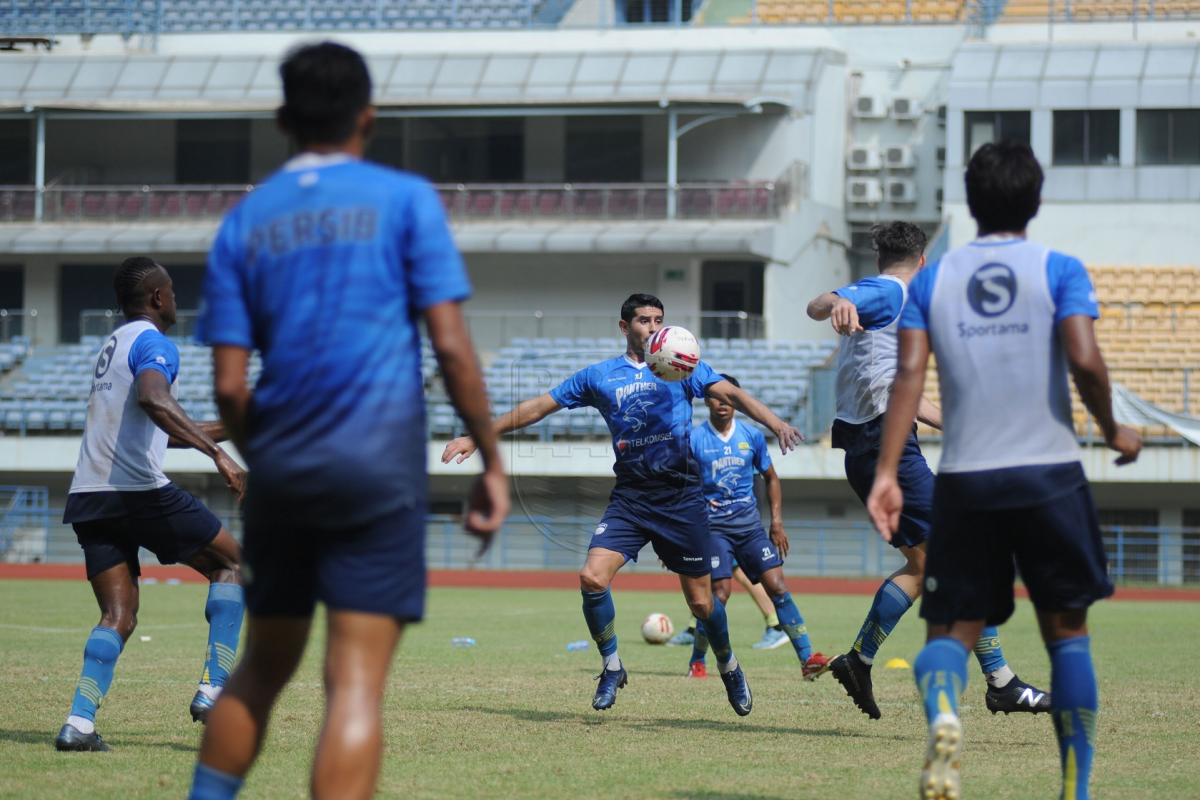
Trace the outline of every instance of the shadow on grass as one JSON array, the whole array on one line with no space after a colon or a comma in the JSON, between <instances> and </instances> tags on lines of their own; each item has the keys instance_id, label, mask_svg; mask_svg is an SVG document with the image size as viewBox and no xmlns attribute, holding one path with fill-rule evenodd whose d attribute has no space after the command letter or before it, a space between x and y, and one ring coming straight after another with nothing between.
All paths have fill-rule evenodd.
<instances>
[{"instance_id":1,"label":"shadow on grass","mask_svg":"<svg viewBox=\"0 0 1200 800\"><path fill-rule=\"evenodd\" d=\"M144 736L136 734L119 734L119 738L115 741L106 737L104 741L116 750L135 747L144 748L170 749L182 752L197 753L198 745L186 745L178 742L146 740ZM54 741L57 731L29 731L0 729L0 742L9 742L39 746L44 746L48 749L54 749Z\"/></svg>"},{"instance_id":2,"label":"shadow on grass","mask_svg":"<svg viewBox=\"0 0 1200 800\"><path fill-rule=\"evenodd\" d=\"M671 796L685 800L785 800L780 797L735 792L705 791L696 792L692 791L680 791ZM805 798L789 798L789 800L808 800Z\"/></svg>"}]
</instances>

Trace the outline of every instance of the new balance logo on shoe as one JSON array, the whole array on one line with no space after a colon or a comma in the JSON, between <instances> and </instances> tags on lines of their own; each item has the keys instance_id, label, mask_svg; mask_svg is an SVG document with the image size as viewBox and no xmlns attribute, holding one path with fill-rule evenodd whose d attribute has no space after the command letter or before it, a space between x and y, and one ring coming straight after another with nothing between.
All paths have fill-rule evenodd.
<instances>
[{"instance_id":1,"label":"new balance logo on shoe","mask_svg":"<svg viewBox=\"0 0 1200 800\"><path fill-rule=\"evenodd\" d=\"M1023 703L1027 704L1032 707L1037 707L1046 693L1037 691L1032 687L1026 687L1021 693L1018 699L1018 704Z\"/></svg>"}]
</instances>

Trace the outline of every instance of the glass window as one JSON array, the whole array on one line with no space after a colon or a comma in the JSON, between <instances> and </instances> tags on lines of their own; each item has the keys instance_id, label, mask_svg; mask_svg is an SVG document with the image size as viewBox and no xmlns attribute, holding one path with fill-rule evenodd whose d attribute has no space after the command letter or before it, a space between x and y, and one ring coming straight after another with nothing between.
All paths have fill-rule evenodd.
<instances>
[{"instance_id":1,"label":"glass window","mask_svg":"<svg viewBox=\"0 0 1200 800\"><path fill-rule=\"evenodd\" d=\"M524 124L521 118L421 118L412 120L410 131L412 139L405 168L423 175L435 183L496 183L519 182L524 179Z\"/></svg>"},{"instance_id":2,"label":"glass window","mask_svg":"<svg viewBox=\"0 0 1200 800\"><path fill-rule=\"evenodd\" d=\"M625 0L623 6L626 23L677 23L690 21L692 16L693 0Z\"/></svg>"},{"instance_id":3,"label":"glass window","mask_svg":"<svg viewBox=\"0 0 1200 800\"><path fill-rule=\"evenodd\" d=\"M566 130L565 177L568 182L593 183L629 183L642 181L642 116L587 117L573 116L567 118Z\"/></svg>"},{"instance_id":4,"label":"glass window","mask_svg":"<svg viewBox=\"0 0 1200 800\"><path fill-rule=\"evenodd\" d=\"M27 184L32 183L32 123L27 120L0 120L0 185Z\"/></svg>"},{"instance_id":5,"label":"glass window","mask_svg":"<svg viewBox=\"0 0 1200 800\"><path fill-rule=\"evenodd\" d=\"M1116 110L1084 110L1080 111L1053 111L1053 162L1054 166L1119 165L1120 121L1120 112Z\"/></svg>"},{"instance_id":6,"label":"glass window","mask_svg":"<svg viewBox=\"0 0 1200 800\"><path fill-rule=\"evenodd\" d=\"M1157 110L1138 110L1137 115L1137 163L1143 165L1200 165L1200 109Z\"/></svg>"},{"instance_id":7,"label":"glass window","mask_svg":"<svg viewBox=\"0 0 1200 800\"><path fill-rule=\"evenodd\" d=\"M977 149L984 144L1005 140L1012 140L1030 144L1030 111L997 111L974 112L965 112L965 146L964 161L968 161Z\"/></svg>"},{"instance_id":8,"label":"glass window","mask_svg":"<svg viewBox=\"0 0 1200 800\"><path fill-rule=\"evenodd\" d=\"M201 119L197 120L178 120L176 131L176 181L181 184L244 184L249 181L250 141L250 119Z\"/></svg>"}]
</instances>

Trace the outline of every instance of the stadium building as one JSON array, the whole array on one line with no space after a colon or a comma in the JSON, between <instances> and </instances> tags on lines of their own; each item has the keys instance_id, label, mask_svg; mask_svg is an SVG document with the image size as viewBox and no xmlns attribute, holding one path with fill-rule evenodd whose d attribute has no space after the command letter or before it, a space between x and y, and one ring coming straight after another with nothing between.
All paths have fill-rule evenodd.
<instances>
[{"instance_id":1,"label":"stadium building","mask_svg":"<svg viewBox=\"0 0 1200 800\"><path fill-rule=\"evenodd\" d=\"M466 309L497 412L548 388L581 366L617 354L619 302L636 290L662 297L669 320L702 336L704 357L804 430L810 444L778 462L793 546L789 574L885 575L896 558L869 528L828 440L835 335L803 314L809 298L874 272L868 232L876 222L909 219L929 232L931 260L974 236L961 179L963 164L980 144L1002 138L1028 141L1047 171L1043 205L1030 236L1082 258L1092 271L1103 310L1098 326L1127 418L1143 423L1149 445L1137 465L1117 470L1079 405L1076 420L1119 579L1174 584L1200 581L1200 424L1191 419L1190 380L1200 361L1200 234L1194 222L1200 209L1200 4L1197 0L1044 2L991 0L364 0L352 4L324 0L78 0L10 4L0 12L0 170L0 474L9 511L0 523L0 554L10 560L81 558L69 529L56 524L77 457L93 354L114 325L111 273L128 255L148 254L171 269L181 310L197 306L206 251L222 214L290 155L274 125L279 59L295 43L331 36L368 55L381 120L370 158L425 175L440 192L477 291ZM517 502L513 520L482 567L574 569L611 485L611 447L598 415L578 410L554 415L507 445ZM428 352L423 365L428 397L433 501L430 566L462 566L472 545L455 531L470 468L440 465L442 444L459 430ZM180 401L198 419L214 419L207 351L188 342L194 313L182 312L176 331L183 352ZM236 513L206 458L172 451L167 471L237 526ZM926 452L936 466L937 436L926 436Z\"/></svg>"}]
</instances>

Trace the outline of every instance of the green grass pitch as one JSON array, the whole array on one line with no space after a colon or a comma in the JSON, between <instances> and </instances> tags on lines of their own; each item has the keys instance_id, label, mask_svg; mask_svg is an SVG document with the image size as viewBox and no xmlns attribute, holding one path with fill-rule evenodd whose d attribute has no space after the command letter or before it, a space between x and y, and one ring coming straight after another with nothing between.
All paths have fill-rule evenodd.
<instances>
[{"instance_id":1,"label":"green grass pitch","mask_svg":"<svg viewBox=\"0 0 1200 800\"><path fill-rule=\"evenodd\" d=\"M679 625L688 619L681 595L615 592L621 652L631 680L608 713L589 709L599 660L595 650L566 652L567 642L587 638L576 592L441 588L430 592L427 622L409 629L392 672L386 704L387 750L379 798L523 798L712 800L861 798L868 800L913 799L924 746L924 722L909 670L881 668L892 656L913 660L924 627L914 612L905 618L881 652L874 680L884 719L874 723L858 712L830 676L804 683L790 646L762 653L747 646L761 635L761 618L745 593L729 602L734 644L755 694L754 712L743 720L728 707L719 679L685 680L687 649L646 646L637 631L647 613L664 611ZM144 586L139 627L122 657L97 725L116 752L109 754L55 753L51 742L67 713L87 632L99 617L85 582L2 581L0 585L0 798L80 797L84 798L185 797L201 730L187 715L205 646L204 586ZM1108 602L1093 611L1092 629L1102 700L1100 739L1092 786L1095 799L1200 797L1200 615L1195 604ZM992 716L984 710L982 681L975 664L962 706L966 732L963 774L965 798L1057 798L1060 766L1048 716ZM278 705L265 749L242 798L306 798L311 750L323 711L319 669L322 643L319 628L297 677ZM848 648L870 601L863 596L797 596L816 648L832 655ZM1027 602L1001 633L1007 657L1021 678L1048 689L1048 664ZM452 648L454 636L475 637L474 648Z\"/></svg>"}]
</instances>

